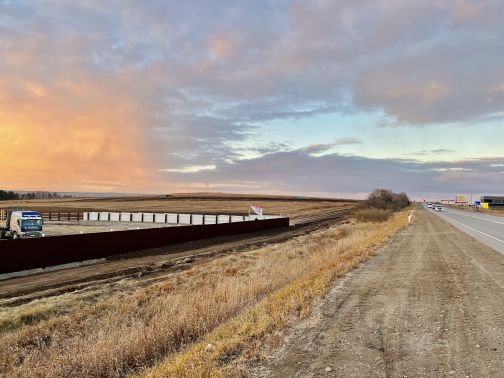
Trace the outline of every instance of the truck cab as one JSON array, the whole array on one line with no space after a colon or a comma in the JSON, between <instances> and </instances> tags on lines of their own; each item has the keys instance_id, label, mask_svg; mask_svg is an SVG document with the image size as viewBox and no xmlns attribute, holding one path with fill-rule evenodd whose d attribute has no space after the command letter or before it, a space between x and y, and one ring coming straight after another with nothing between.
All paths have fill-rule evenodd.
<instances>
[{"instance_id":1,"label":"truck cab","mask_svg":"<svg viewBox=\"0 0 504 378\"><path fill-rule=\"evenodd\" d=\"M43 220L41 215L39 212L31 211L9 211L7 215L6 225L4 229L0 229L0 238L8 237L15 239L19 238L40 237L44 236L43 231Z\"/></svg>"}]
</instances>

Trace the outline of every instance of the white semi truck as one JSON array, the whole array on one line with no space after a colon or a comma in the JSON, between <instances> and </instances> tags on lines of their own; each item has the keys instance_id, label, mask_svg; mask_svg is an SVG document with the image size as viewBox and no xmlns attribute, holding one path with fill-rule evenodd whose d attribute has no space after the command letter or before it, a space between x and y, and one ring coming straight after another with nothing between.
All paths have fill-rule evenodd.
<instances>
[{"instance_id":1,"label":"white semi truck","mask_svg":"<svg viewBox=\"0 0 504 378\"><path fill-rule=\"evenodd\" d=\"M0 228L0 239L5 238L9 238L13 239L35 237L43 237L43 221L42 216L39 212L33 211L24 211L7 211L6 227Z\"/></svg>"}]
</instances>

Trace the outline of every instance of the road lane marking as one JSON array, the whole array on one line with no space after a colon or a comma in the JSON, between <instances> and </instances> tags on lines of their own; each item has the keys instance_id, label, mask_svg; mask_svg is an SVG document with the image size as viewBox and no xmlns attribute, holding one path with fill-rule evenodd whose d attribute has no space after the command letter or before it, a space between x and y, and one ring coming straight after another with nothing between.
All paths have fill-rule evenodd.
<instances>
[{"instance_id":1,"label":"road lane marking","mask_svg":"<svg viewBox=\"0 0 504 378\"><path fill-rule=\"evenodd\" d=\"M504 225L504 222L498 222L500 221L491 220L486 218L478 217L464 214L460 214L462 213L451 210L446 211L446 212L455 214L463 216L469 217L486 221L495 223Z\"/></svg>"},{"instance_id":2,"label":"road lane marking","mask_svg":"<svg viewBox=\"0 0 504 378\"><path fill-rule=\"evenodd\" d=\"M452 218L442 215L442 217L449 219L461 225L479 233L483 235L493 239L502 243L504 243L504 240L502 240L491 235L487 234L472 227L466 225ZM439 215L441 215L440 213Z\"/></svg>"}]
</instances>

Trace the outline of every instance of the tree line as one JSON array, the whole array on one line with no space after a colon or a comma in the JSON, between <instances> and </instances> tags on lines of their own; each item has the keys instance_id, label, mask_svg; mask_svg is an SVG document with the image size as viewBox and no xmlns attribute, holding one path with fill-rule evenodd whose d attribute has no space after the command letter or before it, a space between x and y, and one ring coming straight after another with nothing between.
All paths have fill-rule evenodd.
<instances>
[{"instance_id":1,"label":"tree line","mask_svg":"<svg viewBox=\"0 0 504 378\"><path fill-rule=\"evenodd\" d=\"M55 192L47 192L43 191L23 193L16 192L12 191L0 190L0 201L11 200L21 200L44 199L50 199L67 198L71 198L71 195L61 195Z\"/></svg>"}]
</instances>

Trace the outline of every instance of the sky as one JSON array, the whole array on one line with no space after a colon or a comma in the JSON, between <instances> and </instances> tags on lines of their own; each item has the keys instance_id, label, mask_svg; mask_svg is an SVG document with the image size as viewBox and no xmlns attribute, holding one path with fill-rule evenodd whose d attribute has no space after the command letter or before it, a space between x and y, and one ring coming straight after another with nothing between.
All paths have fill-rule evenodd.
<instances>
[{"instance_id":1,"label":"sky","mask_svg":"<svg viewBox=\"0 0 504 378\"><path fill-rule=\"evenodd\" d=\"M504 1L452 0L309 1L277 0L225 1L168 0L126 1L0 0L0 188L14 190L159 193L184 192L228 192L308 195L361 198L378 186L406 192L414 198L453 198L455 194L504 194L504 63Z\"/></svg>"}]
</instances>

